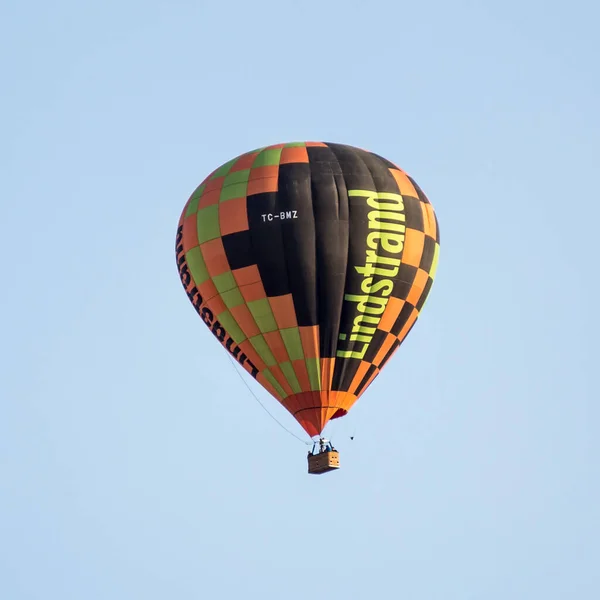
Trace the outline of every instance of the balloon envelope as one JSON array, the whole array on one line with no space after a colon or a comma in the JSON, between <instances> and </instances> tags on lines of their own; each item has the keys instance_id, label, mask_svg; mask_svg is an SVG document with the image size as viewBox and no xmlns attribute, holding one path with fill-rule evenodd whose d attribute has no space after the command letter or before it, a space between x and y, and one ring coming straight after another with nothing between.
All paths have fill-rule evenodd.
<instances>
[{"instance_id":1,"label":"balloon envelope","mask_svg":"<svg viewBox=\"0 0 600 600\"><path fill-rule=\"evenodd\" d=\"M300 142L269 146L243 154L216 169L195 190L184 207L177 231L176 252L179 275L192 305L223 347L295 417L311 437L320 434L329 420L345 415L389 360L414 325L430 291L438 261L439 230L434 208L414 180L393 163L368 151L336 143Z\"/></svg>"}]
</instances>

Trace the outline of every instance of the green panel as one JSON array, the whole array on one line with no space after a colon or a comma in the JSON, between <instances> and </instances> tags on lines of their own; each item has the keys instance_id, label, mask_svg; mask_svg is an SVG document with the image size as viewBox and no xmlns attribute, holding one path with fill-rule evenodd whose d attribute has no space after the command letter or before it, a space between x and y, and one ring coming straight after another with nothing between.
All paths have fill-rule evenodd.
<instances>
[{"instance_id":1,"label":"green panel","mask_svg":"<svg viewBox=\"0 0 600 600\"><path fill-rule=\"evenodd\" d=\"M244 299L238 288L230 290L221 293L221 298L225 304L229 309L244 304Z\"/></svg>"},{"instance_id":2,"label":"green panel","mask_svg":"<svg viewBox=\"0 0 600 600\"><path fill-rule=\"evenodd\" d=\"M222 187L219 200L224 201L236 198L242 198L246 196L247 190L247 184L249 177L250 169L243 169L245 170L236 171L228 174L225 179Z\"/></svg>"},{"instance_id":3,"label":"green panel","mask_svg":"<svg viewBox=\"0 0 600 600\"><path fill-rule=\"evenodd\" d=\"M216 317L237 345L244 341L246 337L241 329L229 311L224 311Z\"/></svg>"},{"instance_id":4,"label":"green panel","mask_svg":"<svg viewBox=\"0 0 600 600\"><path fill-rule=\"evenodd\" d=\"M264 376L272 385L277 391L280 395L282 399L287 397L288 395L283 389L270 371L267 369L261 373L264 375Z\"/></svg>"},{"instance_id":5,"label":"green panel","mask_svg":"<svg viewBox=\"0 0 600 600\"><path fill-rule=\"evenodd\" d=\"M287 380L294 393L301 393L301 388L295 372L291 363L290 362L286 362L279 365Z\"/></svg>"},{"instance_id":6,"label":"green panel","mask_svg":"<svg viewBox=\"0 0 600 600\"><path fill-rule=\"evenodd\" d=\"M196 246L188 251L185 256L189 268L193 279L196 285L200 285L210 278L210 276L205 264L200 247Z\"/></svg>"},{"instance_id":7,"label":"green panel","mask_svg":"<svg viewBox=\"0 0 600 600\"><path fill-rule=\"evenodd\" d=\"M202 183L204 184L199 185L193 193L187 208L185 216L187 217L197 212L198 208L199 199L200 199L204 191L206 184Z\"/></svg>"},{"instance_id":8,"label":"green panel","mask_svg":"<svg viewBox=\"0 0 600 600\"><path fill-rule=\"evenodd\" d=\"M278 364L274 357L266 341L262 335L258 335L249 339L252 345L267 366L274 366Z\"/></svg>"},{"instance_id":9,"label":"green panel","mask_svg":"<svg viewBox=\"0 0 600 600\"><path fill-rule=\"evenodd\" d=\"M227 175L224 180L223 187L226 187L233 184L245 183L249 180L250 169L245 169L243 170L235 171Z\"/></svg>"},{"instance_id":10,"label":"green panel","mask_svg":"<svg viewBox=\"0 0 600 600\"><path fill-rule=\"evenodd\" d=\"M255 148L255 149L243 155L243 156L254 155L263 151L266 147L258 147L260 148Z\"/></svg>"},{"instance_id":11,"label":"green panel","mask_svg":"<svg viewBox=\"0 0 600 600\"><path fill-rule=\"evenodd\" d=\"M320 363L319 359L315 358L310 358L305 361L306 362L309 379L312 391L319 391L321 388L321 383L320 379L321 375L320 370Z\"/></svg>"},{"instance_id":12,"label":"green panel","mask_svg":"<svg viewBox=\"0 0 600 600\"><path fill-rule=\"evenodd\" d=\"M229 271L222 274L215 276L212 278L216 288L220 294L221 294L230 290L237 288L237 283L231 271Z\"/></svg>"},{"instance_id":13,"label":"green panel","mask_svg":"<svg viewBox=\"0 0 600 600\"><path fill-rule=\"evenodd\" d=\"M276 149L270 149L262 151L256 158L252 166L254 168L264 166L268 166L279 165L282 150L280 147Z\"/></svg>"},{"instance_id":14,"label":"green panel","mask_svg":"<svg viewBox=\"0 0 600 600\"><path fill-rule=\"evenodd\" d=\"M192 195L192 198L197 198L201 197L206 187L206 182L203 182L195 189Z\"/></svg>"},{"instance_id":15,"label":"green panel","mask_svg":"<svg viewBox=\"0 0 600 600\"><path fill-rule=\"evenodd\" d=\"M247 183L245 182L243 183L236 183L222 188L219 197L219 201L222 202L236 198L242 198L246 197L247 193Z\"/></svg>"},{"instance_id":16,"label":"green panel","mask_svg":"<svg viewBox=\"0 0 600 600\"><path fill-rule=\"evenodd\" d=\"M211 179L213 179L227 175L232 166L234 165L238 158L238 157L229 161L221 166L211 175Z\"/></svg>"},{"instance_id":17,"label":"green panel","mask_svg":"<svg viewBox=\"0 0 600 600\"><path fill-rule=\"evenodd\" d=\"M197 214L197 225L199 244L220 237L220 229L219 222L218 205L216 204L199 210Z\"/></svg>"},{"instance_id":18,"label":"green panel","mask_svg":"<svg viewBox=\"0 0 600 600\"><path fill-rule=\"evenodd\" d=\"M289 356L292 361L302 359L304 358L304 353L300 333L298 327L289 328L280 330L281 335Z\"/></svg>"},{"instance_id":19,"label":"green panel","mask_svg":"<svg viewBox=\"0 0 600 600\"><path fill-rule=\"evenodd\" d=\"M285 147L289 148L292 147L304 147L306 146L306 142L291 142L285 144Z\"/></svg>"},{"instance_id":20,"label":"green panel","mask_svg":"<svg viewBox=\"0 0 600 600\"><path fill-rule=\"evenodd\" d=\"M274 331L278 329L274 316L267 298L264 298L259 300L248 302L248 307L254 318L261 332L265 333Z\"/></svg>"}]
</instances>

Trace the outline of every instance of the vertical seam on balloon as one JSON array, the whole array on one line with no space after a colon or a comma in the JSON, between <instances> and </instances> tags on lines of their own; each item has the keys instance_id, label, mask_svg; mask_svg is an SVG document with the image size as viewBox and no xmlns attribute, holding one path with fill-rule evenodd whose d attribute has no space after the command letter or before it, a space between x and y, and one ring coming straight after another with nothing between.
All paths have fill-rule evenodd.
<instances>
[{"instance_id":1,"label":"vertical seam on balloon","mask_svg":"<svg viewBox=\"0 0 600 600\"><path fill-rule=\"evenodd\" d=\"M333 396L332 392L334 388L334 379L335 367L337 360L337 344L339 340L339 321L338 324L335 343L335 351L331 360L330 369L332 370L330 378L328 374L328 382L330 379L327 402L327 407L331 408L330 400ZM345 293L349 259L350 237L350 230L349 203L348 201L348 240L346 252L346 260L344 284L342 291L342 312L343 310L343 297ZM333 180L336 191L336 205L338 228L339 233L340 215L340 189L338 184L338 180L333 173ZM344 181L344 186L346 189L346 199L348 199L347 190L347 184L345 180L343 168L336 153L332 151L334 157L338 167L341 179Z\"/></svg>"},{"instance_id":2,"label":"vertical seam on balloon","mask_svg":"<svg viewBox=\"0 0 600 600\"><path fill-rule=\"evenodd\" d=\"M341 169L341 174L346 190L346 200L348 208L348 240L346 254L346 269L343 293L345 295L348 285L350 262L350 254L352 242L351 230L352 226L352 220L351 213L352 207L348 193L348 184L343 169ZM332 382L332 387L336 387L340 391L341 384L343 380L343 377L347 360L341 360L340 363L339 376L336 381ZM337 347L339 343L339 333L336 342L336 358L337 356ZM343 317L344 311L344 306L343 304L340 319ZM339 187L338 189L338 198L339 196Z\"/></svg>"},{"instance_id":3,"label":"vertical seam on balloon","mask_svg":"<svg viewBox=\"0 0 600 600\"><path fill-rule=\"evenodd\" d=\"M378 190L372 170L369 167L362 154L358 153L357 152L357 156L366 168L370 175L373 186L373 189L376 193ZM350 361L346 360L342 363L342 367L340 373L340 383L344 380L348 365ZM353 351L357 341L353 341L348 348L349 351ZM350 237L348 246L350 250L351 241ZM350 201L349 203L349 209L350 207ZM365 244L366 246L366 239ZM347 273L348 276L348 270Z\"/></svg>"},{"instance_id":4,"label":"vertical seam on balloon","mask_svg":"<svg viewBox=\"0 0 600 600\"><path fill-rule=\"evenodd\" d=\"M310 203L313 220L314 244L315 269L314 270L314 304L316 312L316 328L318 336L318 342L315 346L315 350L316 358L311 359L307 357L306 358L307 369L310 377L311 368L308 361L312 360L316 360L318 366L317 373L319 377L319 383L317 392L320 393L322 386L322 381L320 381L320 333L320 325L319 304L318 299L319 295L318 282L318 266L317 239L317 231L315 209L314 203L313 184L312 173L310 169L310 157L309 159L309 174Z\"/></svg>"},{"instance_id":5,"label":"vertical seam on balloon","mask_svg":"<svg viewBox=\"0 0 600 600\"><path fill-rule=\"evenodd\" d=\"M283 226L280 222L280 231L282 246L283 261L285 268L286 275L288 283L288 293L291 293L290 265L287 259L285 237L283 234ZM281 158L283 155L283 148L279 158L277 187L279 195L280 186L282 185L281 170ZM286 374L282 369L283 374L290 387L292 387L292 385ZM286 346L286 352L288 352L288 358L290 358L290 364L292 363ZM277 331L281 331L279 324ZM292 296L292 303L294 303L293 294ZM294 305L294 311L296 310L295 303ZM284 346L285 348L285 341Z\"/></svg>"}]
</instances>

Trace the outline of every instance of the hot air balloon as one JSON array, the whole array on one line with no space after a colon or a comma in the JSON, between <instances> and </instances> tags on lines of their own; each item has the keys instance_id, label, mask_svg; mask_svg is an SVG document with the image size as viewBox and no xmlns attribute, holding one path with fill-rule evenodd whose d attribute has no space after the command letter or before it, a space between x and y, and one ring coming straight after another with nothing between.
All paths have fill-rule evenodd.
<instances>
[{"instance_id":1,"label":"hot air balloon","mask_svg":"<svg viewBox=\"0 0 600 600\"><path fill-rule=\"evenodd\" d=\"M266 146L241 155L217 168L191 194L180 217L176 239L176 259L181 282L195 310L225 350L285 408L311 437L320 436L329 420L345 416L390 359L414 325L429 294L435 274L439 252L439 227L433 207L416 182L394 163L369 151L338 143L298 142ZM329 445L309 457L309 472L323 472L340 467L336 451Z\"/></svg>"}]
</instances>

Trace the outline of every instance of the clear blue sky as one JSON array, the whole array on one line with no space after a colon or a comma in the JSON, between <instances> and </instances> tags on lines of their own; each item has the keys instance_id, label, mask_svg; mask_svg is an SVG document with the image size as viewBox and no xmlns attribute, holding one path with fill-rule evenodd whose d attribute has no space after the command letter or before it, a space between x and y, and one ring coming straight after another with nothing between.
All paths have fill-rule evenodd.
<instances>
[{"instance_id":1,"label":"clear blue sky","mask_svg":"<svg viewBox=\"0 0 600 600\"><path fill-rule=\"evenodd\" d=\"M301 599L316 594L330 599L491 600L596 600L600 595L600 522L598 370L597 195L600 95L598 26L600 10L592 1L418 2L331 0L296 2L6 1L0 6L0 203L1 326L0 397L0 599L9 600ZM398 353L345 420L340 420L331 434L341 452L342 470L319 478L306 475L305 447L271 420L247 391L227 356L195 314L179 282L173 253L178 216L191 191L213 168L241 152L270 143L305 139L343 142L368 148L398 163L419 182L436 208L441 228L441 253L437 278L422 318ZM300 436L297 423L252 381L252 387L278 419Z\"/></svg>"}]
</instances>

